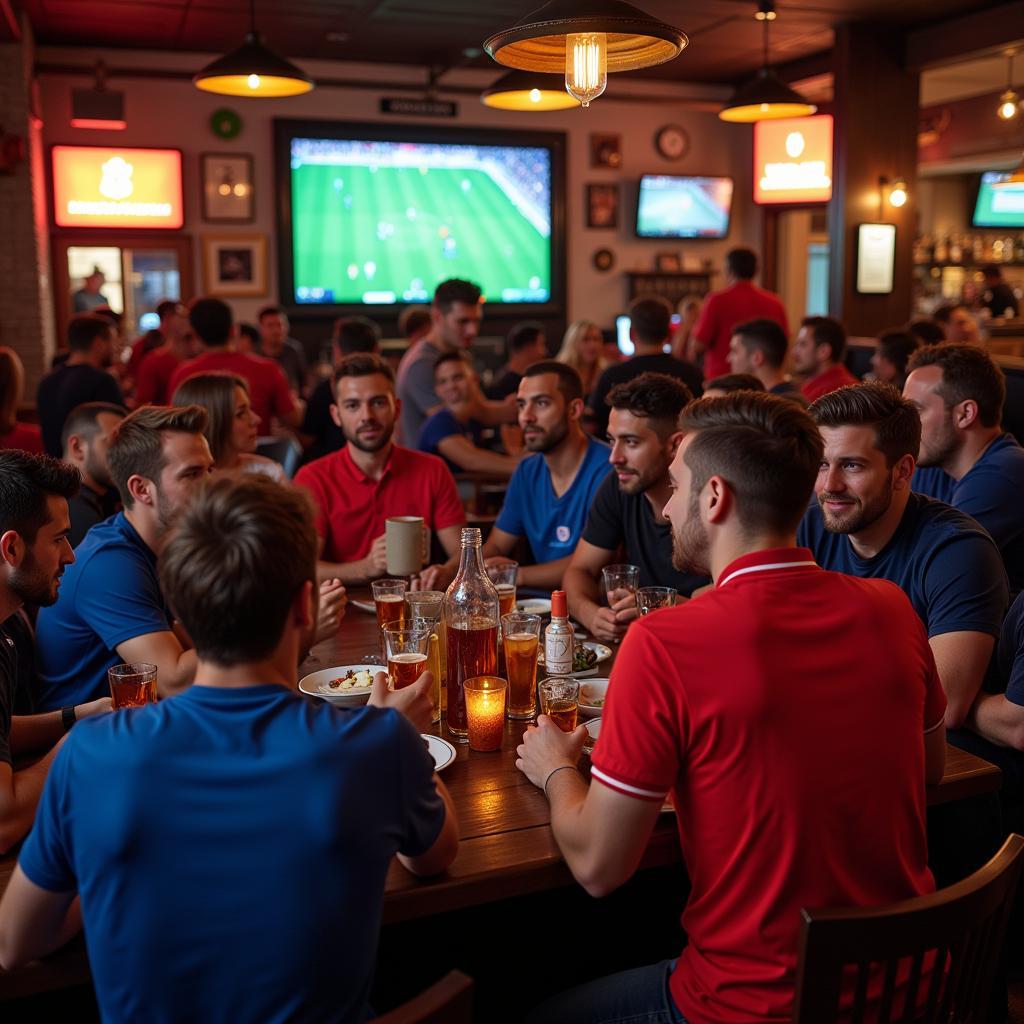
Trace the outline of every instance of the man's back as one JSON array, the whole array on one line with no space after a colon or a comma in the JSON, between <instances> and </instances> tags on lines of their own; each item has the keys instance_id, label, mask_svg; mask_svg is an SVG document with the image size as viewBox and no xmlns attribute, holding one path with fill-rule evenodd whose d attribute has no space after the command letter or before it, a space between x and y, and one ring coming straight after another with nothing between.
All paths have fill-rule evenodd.
<instances>
[{"instance_id":1,"label":"man's back","mask_svg":"<svg viewBox=\"0 0 1024 1024\"><path fill-rule=\"evenodd\" d=\"M182 361L169 346L163 346L144 355L137 372L136 405L153 404L168 404L171 396L168 392L168 387L175 372Z\"/></svg>"},{"instance_id":2,"label":"man's back","mask_svg":"<svg viewBox=\"0 0 1024 1024\"><path fill-rule=\"evenodd\" d=\"M654 613L631 626L613 673L599 742L593 756L593 777L628 795L658 800L672 791L692 892L682 921L689 940L671 980L672 997L691 1024L731 1024L737 1020L790 1021L801 906L875 905L932 891L925 836L924 731L942 723L945 701L923 629L903 595L893 585L822 572L803 549L783 549L746 555L723 570L717 588L677 608Z\"/></svg>"},{"instance_id":3,"label":"man's back","mask_svg":"<svg viewBox=\"0 0 1024 1024\"><path fill-rule=\"evenodd\" d=\"M665 353L656 353L635 356L623 362L609 367L600 375L590 402L597 425L597 436L603 437L607 431L610 415L610 409L605 399L613 386L632 380L643 373L651 372L666 374L681 380L689 389L694 397L700 397L703 391L703 379L700 370L693 364Z\"/></svg>"},{"instance_id":4,"label":"man's back","mask_svg":"<svg viewBox=\"0 0 1024 1024\"><path fill-rule=\"evenodd\" d=\"M397 440L407 447L415 447L430 410L441 404L434 387L434 364L442 350L426 337L413 344L401 358L396 377L396 395L401 403L401 408Z\"/></svg>"},{"instance_id":5,"label":"man's back","mask_svg":"<svg viewBox=\"0 0 1024 1024\"><path fill-rule=\"evenodd\" d=\"M778 296L742 279L731 286L707 296L694 332L696 339L705 346L704 378L709 379L731 372L728 360L729 343L735 326L752 320L764 318L776 321L788 335L788 324L784 306Z\"/></svg>"},{"instance_id":6,"label":"man's back","mask_svg":"<svg viewBox=\"0 0 1024 1024\"><path fill-rule=\"evenodd\" d=\"M356 1021L366 1019L386 870L396 851L417 856L433 844L445 816L432 780L432 762L411 725L395 712L366 707L353 713L307 702L278 685L234 689L196 686L170 701L80 724L52 770L34 832L20 855L21 869L42 888L79 891L91 966L104 1021Z\"/></svg>"},{"instance_id":7,"label":"man's back","mask_svg":"<svg viewBox=\"0 0 1024 1024\"><path fill-rule=\"evenodd\" d=\"M37 407L46 453L59 459L62 455L61 433L68 414L77 406L86 402L98 401L124 404L124 399L119 386L110 374L85 363L69 365L65 363L49 373L40 381L37 393Z\"/></svg>"}]
</instances>

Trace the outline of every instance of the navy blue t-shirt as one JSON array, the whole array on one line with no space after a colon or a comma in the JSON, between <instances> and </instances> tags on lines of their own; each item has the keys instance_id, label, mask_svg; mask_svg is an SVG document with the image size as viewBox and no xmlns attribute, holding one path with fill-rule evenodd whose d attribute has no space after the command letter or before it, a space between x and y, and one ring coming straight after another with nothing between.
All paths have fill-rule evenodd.
<instances>
[{"instance_id":1,"label":"navy blue t-shirt","mask_svg":"<svg viewBox=\"0 0 1024 1024\"><path fill-rule=\"evenodd\" d=\"M446 438L455 435L465 436L475 447L483 447L482 433L484 424L472 419L466 422L459 421L451 411L444 407L431 415L425 422L421 431L417 447L421 451L442 457L453 473L461 472L464 468L444 457L438 447L439 443Z\"/></svg>"},{"instance_id":2,"label":"navy blue t-shirt","mask_svg":"<svg viewBox=\"0 0 1024 1024\"><path fill-rule=\"evenodd\" d=\"M92 975L104 1022L162 1021L345 1022L367 1020L386 873L395 852L417 857L433 846L444 822L445 810L432 779L433 763L414 727L396 711L367 707L352 711L306 700L276 684L233 689L197 686L159 704L101 715L78 724L49 772L33 829L20 854L19 865L31 881L49 892L79 892Z\"/></svg>"},{"instance_id":3,"label":"navy blue t-shirt","mask_svg":"<svg viewBox=\"0 0 1024 1024\"><path fill-rule=\"evenodd\" d=\"M79 404L96 401L108 402L124 405L124 399L117 381L108 373L87 364L61 365L53 370L40 381L37 393L37 408L44 445L47 454L57 458L62 456L61 434L68 414Z\"/></svg>"},{"instance_id":4,"label":"navy blue t-shirt","mask_svg":"<svg viewBox=\"0 0 1024 1024\"><path fill-rule=\"evenodd\" d=\"M1001 557L991 537L973 519L950 506L918 494L911 494L904 514L891 540L875 558L860 558L847 535L828 532L824 526L820 507L816 501L809 507L798 530L797 544L811 549L822 568L864 578L884 578L902 587L926 628L929 637L960 631L982 632L997 638L1008 603L1008 585Z\"/></svg>"},{"instance_id":5,"label":"navy blue t-shirt","mask_svg":"<svg viewBox=\"0 0 1024 1024\"><path fill-rule=\"evenodd\" d=\"M1009 579L1011 594L1024 591L1024 516L1020 505L1024 492L1024 450L1010 433L1004 433L989 445L966 474L957 482L939 469L931 467L916 470L912 485L914 490L949 503L969 515L988 531L1000 549Z\"/></svg>"},{"instance_id":6,"label":"navy blue t-shirt","mask_svg":"<svg viewBox=\"0 0 1024 1024\"><path fill-rule=\"evenodd\" d=\"M143 541L122 512L92 528L75 551L76 561L65 570L56 604L40 610L37 622L37 671L40 689L36 708L41 712L83 703L109 694L107 669L125 660L117 653L116 646L135 637L171 630L171 623L158 580L156 555Z\"/></svg>"}]
</instances>

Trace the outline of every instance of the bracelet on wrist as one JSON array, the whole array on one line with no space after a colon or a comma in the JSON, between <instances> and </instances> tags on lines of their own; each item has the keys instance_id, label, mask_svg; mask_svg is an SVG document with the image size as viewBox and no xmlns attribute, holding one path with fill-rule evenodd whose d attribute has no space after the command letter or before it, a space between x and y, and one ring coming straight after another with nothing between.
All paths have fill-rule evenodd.
<instances>
[{"instance_id":1,"label":"bracelet on wrist","mask_svg":"<svg viewBox=\"0 0 1024 1024\"><path fill-rule=\"evenodd\" d=\"M65 734L67 733L77 721L76 707L72 706L61 708L61 720Z\"/></svg>"},{"instance_id":2,"label":"bracelet on wrist","mask_svg":"<svg viewBox=\"0 0 1024 1024\"><path fill-rule=\"evenodd\" d=\"M559 772L565 770L572 770L578 773L579 769L574 765L562 765L552 770L546 778L542 788L546 797L548 796L547 791L548 785L552 777Z\"/></svg>"}]
</instances>

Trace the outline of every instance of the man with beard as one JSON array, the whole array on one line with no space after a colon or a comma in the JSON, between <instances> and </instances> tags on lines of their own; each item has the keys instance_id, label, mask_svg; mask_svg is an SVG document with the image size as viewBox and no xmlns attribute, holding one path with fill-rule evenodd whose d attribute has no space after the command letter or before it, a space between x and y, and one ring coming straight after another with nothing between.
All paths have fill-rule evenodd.
<instances>
[{"instance_id":1,"label":"man with beard","mask_svg":"<svg viewBox=\"0 0 1024 1024\"><path fill-rule=\"evenodd\" d=\"M672 793L691 893L681 921L689 942L677 959L615 975L558 997L534 1013L530 1021L572 1024L600 1020L785 1022L791 1020L802 906L874 906L930 892L935 884L927 864L925 782L938 782L944 769L943 694L924 632L905 596L890 583L824 572L794 536L822 459L822 442L806 411L780 397L744 392L691 403L681 417L682 440L671 465L672 494L663 512L671 524L676 569L711 573L716 587L693 601L651 613L629 628L613 670L588 786L575 768L586 730L565 734L544 715L518 748L518 767L548 796L555 839L575 876L593 896L604 895L628 880L639 863L667 794Z\"/></svg>"},{"instance_id":2,"label":"man with beard","mask_svg":"<svg viewBox=\"0 0 1024 1024\"><path fill-rule=\"evenodd\" d=\"M157 575L157 561L175 520L210 473L213 461L203 432L208 414L201 407L144 407L125 418L117 427L107 452L109 470L123 502L123 511L91 529L79 547L56 604L41 611L36 625L40 691L38 706L46 710L109 693L107 670L115 664L147 662L158 666L158 689L164 697L178 692L192 682L196 666L195 651L185 649L174 631Z\"/></svg>"},{"instance_id":3,"label":"man with beard","mask_svg":"<svg viewBox=\"0 0 1024 1024\"><path fill-rule=\"evenodd\" d=\"M68 331L69 357L40 381L37 392L37 407L46 454L59 458L62 453L62 431L66 418L73 409L82 403L98 401L123 405L124 401L119 385L107 369L112 365L114 353L114 333L110 320L96 314L83 314L72 319Z\"/></svg>"},{"instance_id":4,"label":"man with beard","mask_svg":"<svg viewBox=\"0 0 1024 1024\"><path fill-rule=\"evenodd\" d=\"M0 624L0 699L0 853L6 853L30 829L45 778L66 732L79 719L110 708L109 697L44 714L23 716L13 715L18 668L16 646L5 625L24 605L49 606L56 600L64 567L75 560L67 536L70 527L67 504L78 488L78 473L53 459L12 450L0 452ZM14 770L13 759L34 756L39 759L25 768Z\"/></svg>"},{"instance_id":5,"label":"man with beard","mask_svg":"<svg viewBox=\"0 0 1024 1024\"><path fill-rule=\"evenodd\" d=\"M114 514L119 508L119 495L112 479L107 461L107 452L113 432L127 414L123 407L108 403L85 403L73 410L66 420L62 436L63 460L79 469L82 484L77 494L68 501L71 523L69 542L75 549L90 528Z\"/></svg>"},{"instance_id":6,"label":"man with beard","mask_svg":"<svg viewBox=\"0 0 1024 1024\"><path fill-rule=\"evenodd\" d=\"M912 483L914 491L945 501L974 518L994 539L1002 554L1013 595L1024 589L1024 521L1019 504L1024 491L1024 451L1013 436L1000 428L1005 396L1005 379L1002 371L985 350L971 345L949 343L922 349L912 357L903 394L918 410L922 426L921 446Z\"/></svg>"},{"instance_id":7,"label":"man with beard","mask_svg":"<svg viewBox=\"0 0 1024 1024\"><path fill-rule=\"evenodd\" d=\"M810 408L824 441L824 454L815 486L817 501L806 512L798 534L799 542L812 550L822 567L856 576L888 579L902 588L925 626L948 703L945 720L948 729L963 725L981 685L1008 603L1007 577L995 542L975 521L956 508L912 492L910 483L921 438L921 421L916 408L891 385L875 382L844 387L817 400Z\"/></svg>"},{"instance_id":8,"label":"man with beard","mask_svg":"<svg viewBox=\"0 0 1024 1024\"><path fill-rule=\"evenodd\" d=\"M395 398L393 370L378 356L362 352L343 359L334 373L335 404L331 406L331 416L344 433L347 444L341 449L303 466L294 481L309 491L316 507L315 525L320 539L320 577L337 577L345 583L363 583L386 573L385 522L391 516L421 516L450 559L458 556L461 530L466 520L451 473L439 457L397 446L392 439L401 404Z\"/></svg>"},{"instance_id":9,"label":"man with beard","mask_svg":"<svg viewBox=\"0 0 1024 1024\"><path fill-rule=\"evenodd\" d=\"M803 396L809 403L840 387L856 383L857 379L847 368L844 363L847 341L845 329L839 321L831 317L813 316L804 319L792 347L793 370L805 377L801 390Z\"/></svg>"},{"instance_id":10,"label":"man with beard","mask_svg":"<svg viewBox=\"0 0 1024 1024\"><path fill-rule=\"evenodd\" d=\"M669 467L682 437L677 420L693 396L683 382L664 374L646 373L612 389L607 399L611 407L608 435L612 443L609 459L613 472L603 479L590 508L584 530L563 580L571 613L601 642L619 641L637 614L635 597L631 593L605 607L599 603L601 570L616 559L620 547L624 550L624 560L639 567L639 586L669 586L688 598L693 590L710 582L706 575L679 572L671 566L671 529L661 513L671 494Z\"/></svg>"},{"instance_id":11,"label":"man with beard","mask_svg":"<svg viewBox=\"0 0 1024 1024\"><path fill-rule=\"evenodd\" d=\"M108 716L76 730L53 766L36 821L0 907L0 963L9 968L54 950L84 926L92 975L104 1020L364 1021L372 1017L369 1002L386 873L395 856L416 875L437 874L452 862L458 847L456 815L419 734L430 723L429 672L409 688L389 694L384 673L377 673L369 707L343 710L296 694L296 668L313 637L317 540L307 499L294 489L252 476L215 481L186 511L161 557L161 585L195 643L199 661L194 687L172 700Z\"/></svg>"},{"instance_id":12,"label":"man with beard","mask_svg":"<svg viewBox=\"0 0 1024 1024\"><path fill-rule=\"evenodd\" d=\"M482 553L493 565L508 561L522 537L527 539L535 564L519 566L518 583L521 587L551 589L560 586L598 488L609 472L608 447L585 433L580 422L585 408L579 372L563 363L548 359L531 365L525 371L517 392L518 418L526 449L534 454L524 459L512 475L503 506Z\"/></svg>"}]
</instances>

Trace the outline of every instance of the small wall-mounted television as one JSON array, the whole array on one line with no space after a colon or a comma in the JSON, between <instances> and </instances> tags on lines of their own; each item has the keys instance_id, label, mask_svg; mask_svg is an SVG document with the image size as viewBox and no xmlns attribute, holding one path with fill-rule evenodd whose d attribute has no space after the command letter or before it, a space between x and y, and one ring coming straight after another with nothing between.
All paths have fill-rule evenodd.
<instances>
[{"instance_id":1,"label":"small wall-mounted television","mask_svg":"<svg viewBox=\"0 0 1024 1024\"><path fill-rule=\"evenodd\" d=\"M637 207L636 234L642 238L670 239L724 239L728 236L734 183L731 177L716 177L645 175L640 178Z\"/></svg>"},{"instance_id":2,"label":"small wall-mounted television","mask_svg":"<svg viewBox=\"0 0 1024 1024\"><path fill-rule=\"evenodd\" d=\"M487 303L540 314L559 312L565 300L564 134L558 133L424 126L280 120L274 122L278 192L279 268L282 301L295 308L315 308L325 313L429 302L437 283L448 278L466 278L480 285Z\"/></svg>"},{"instance_id":3,"label":"small wall-mounted television","mask_svg":"<svg viewBox=\"0 0 1024 1024\"><path fill-rule=\"evenodd\" d=\"M996 187L999 183L1009 180L1010 172L985 171L980 178L972 222L974 228L1024 228L1024 183L1017 183L1008 186Z\"/></svg>"}]
</instances>

